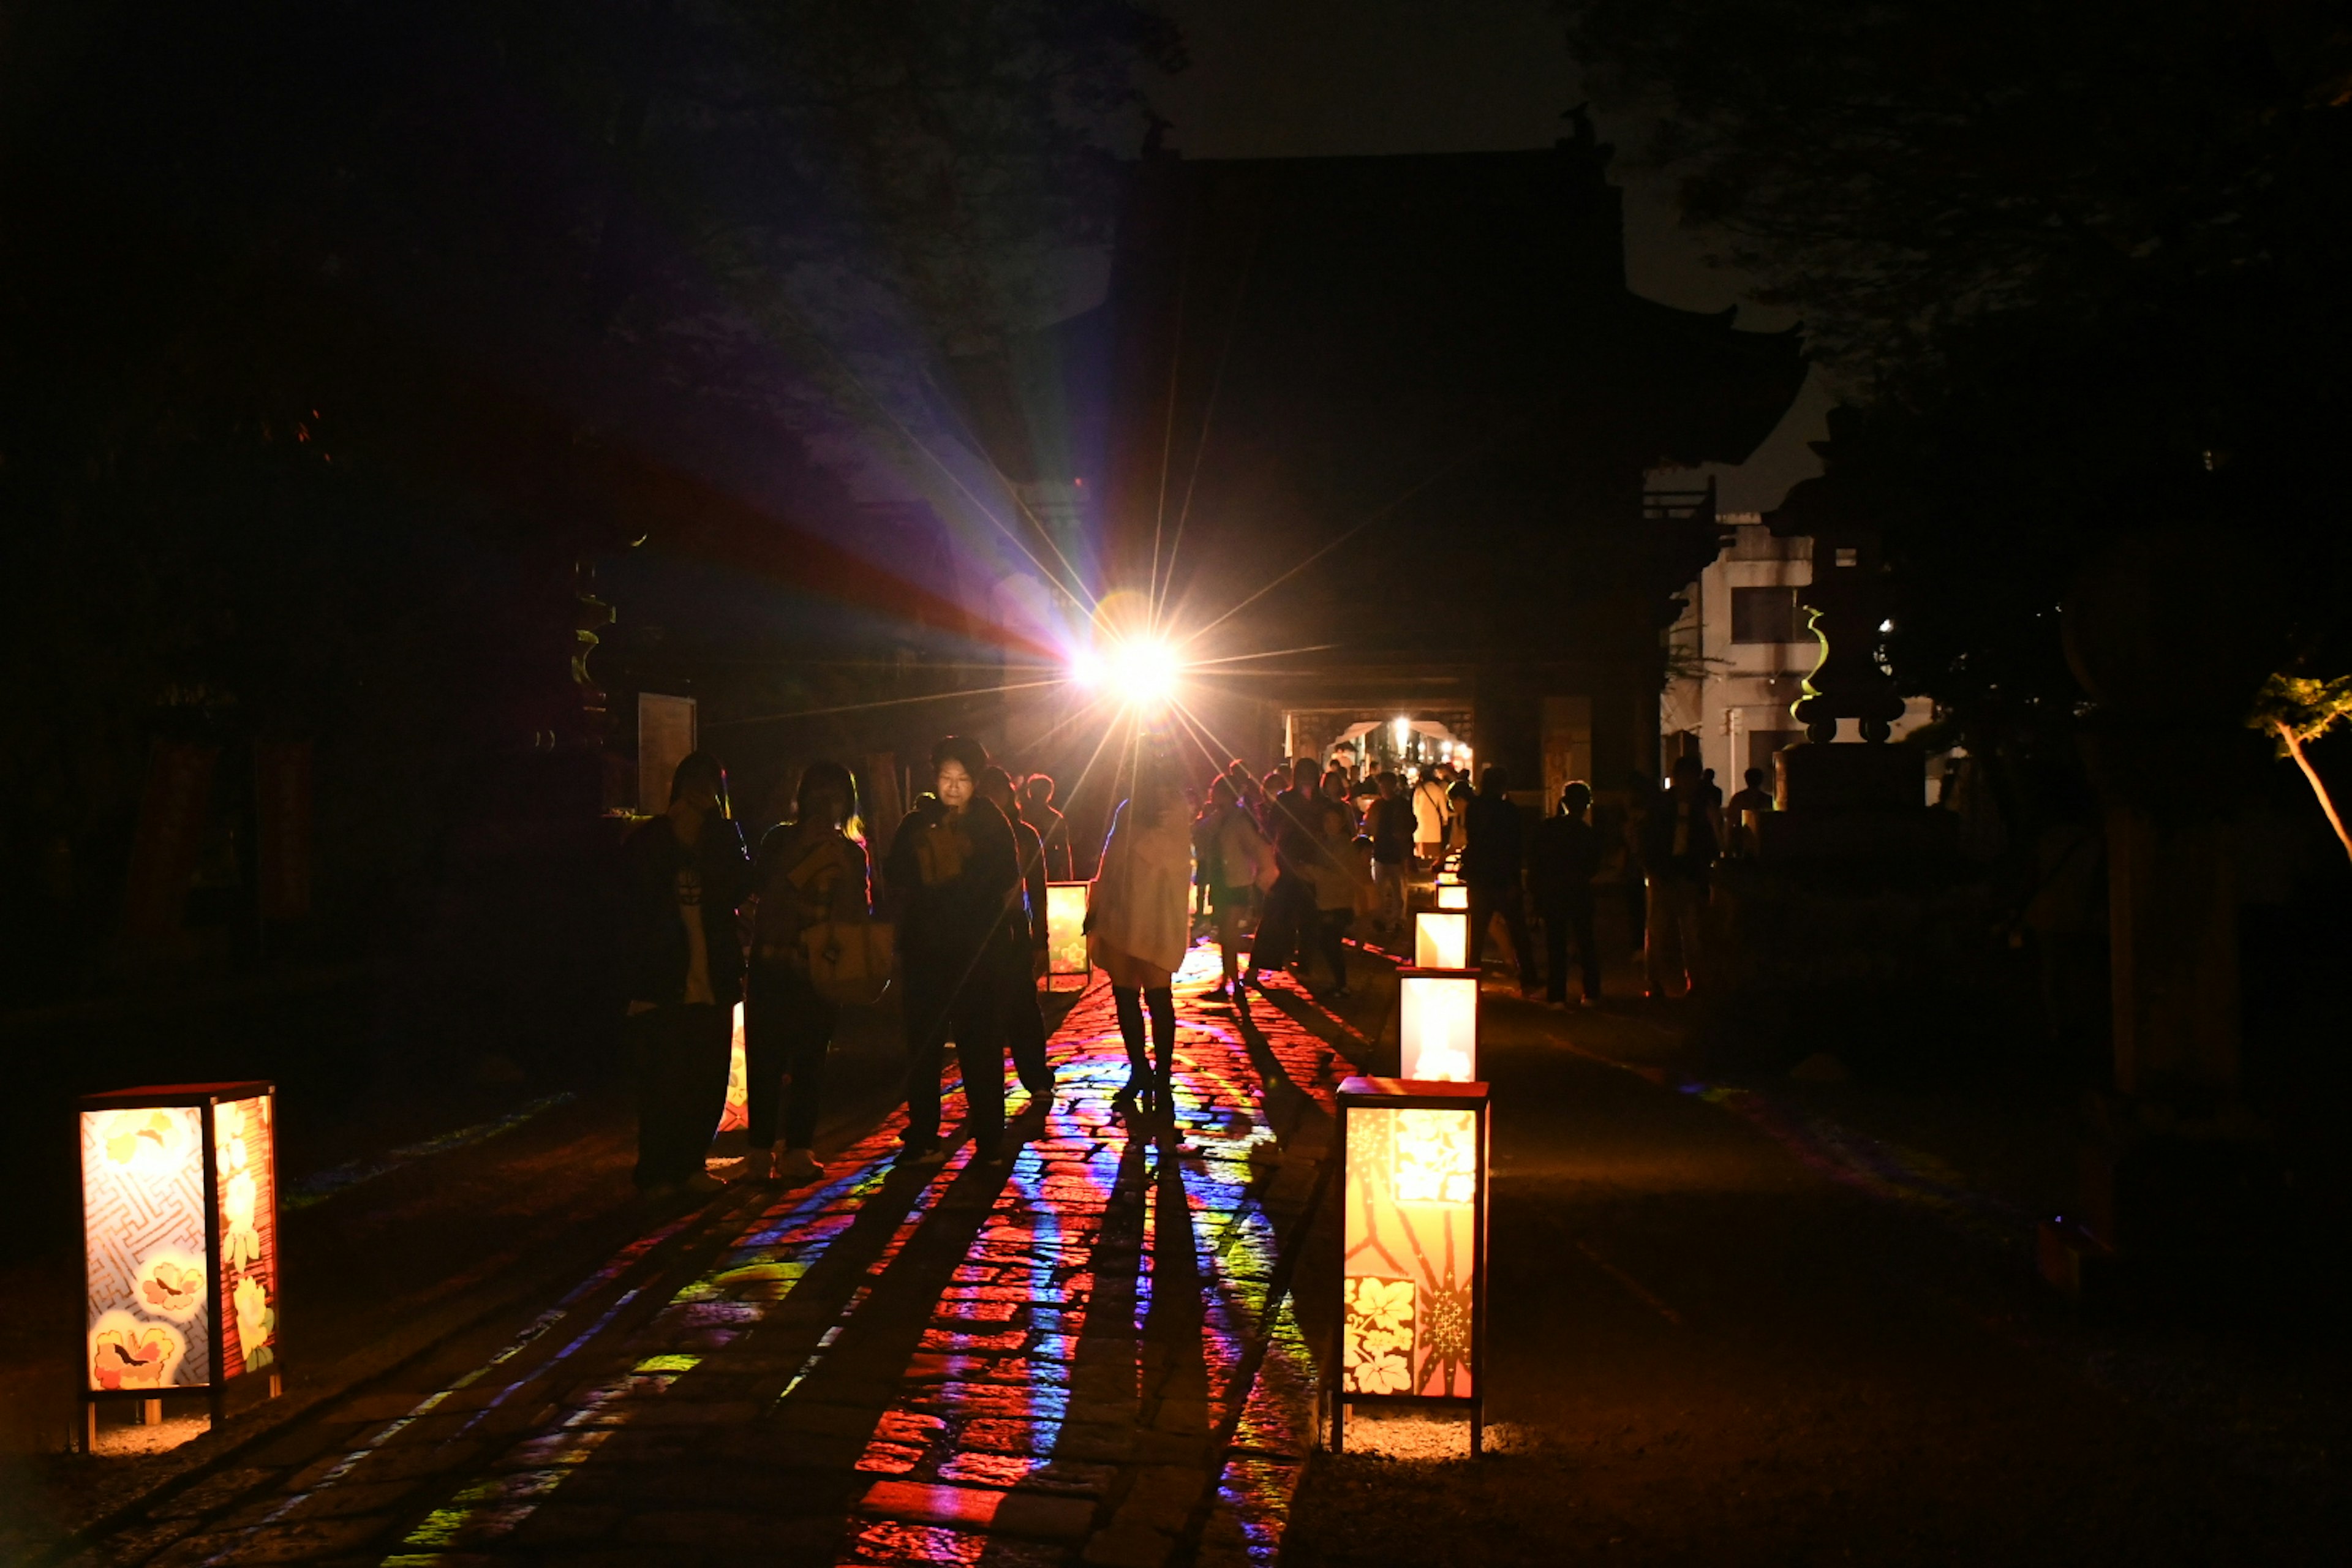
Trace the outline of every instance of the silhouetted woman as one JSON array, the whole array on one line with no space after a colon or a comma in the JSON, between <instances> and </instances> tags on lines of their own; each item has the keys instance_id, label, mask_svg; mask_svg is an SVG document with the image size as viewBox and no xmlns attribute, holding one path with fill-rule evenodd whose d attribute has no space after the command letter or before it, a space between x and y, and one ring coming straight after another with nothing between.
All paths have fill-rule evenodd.
<instances>
[{"instance_id":1,"label":"silhouetted woman","mask_svg":"<svg viewBox=\"0 0 2352 1568\"><path fill-rule=\"evenodd\" d=\"M623 947L628 995L626 1034L636 1078L639 1131L635 1184L650 1194L715 1190L722 1184L707 1173L703 1163L725 1102L734 1005L741 995L744 960L736 914L747 890L750 868L741 832L729 813L725 771L713 756L698 751L683 759L675 772L667 811L636 826L625 843L629 885Z\"/></svg>"},{"instance_id":2,"label":"silhouetted woman","mask_svg":"<svg viewBox=\"0 0 2352 1568\"><path fill-rule=\"evenodd\" d=\"M901 823L886 864L886 889L898 910L904 1019L908 1058L903 1162L933 1164L945 1158L940 1137L940 1070L947 1038L955 1039L967 1107L967 1123L980 1158L998 1157L1003 1131L1004 1036L999 984L1004 944L1019 941L1007 917L1023 904L1020 872L1013 834L1002 811L977 795L978 779L989 763L988 752L977 740L949 735L931 750L936 797L918 805Z\"/></svg>"},{"instance_id":3,"label":"silhouetted woman","mask_svg":"<svg viewBox=\"0 0 2352 1568\"><path fill-rule=\"evenodd\" d=\"M1109 979L1131 1075L1118 1099L1131 1104L1140 1096L1148 1111L1165 1109L1175 1042L1171 982L1190 943L1189 900L1192 871L1191 816L1172 769L1164 759L1147 753L1139 763L1134 794L1117 809L1089 900L1090 959ZM1156 1064L1146 1058L1144 1038L1144 1009L1149 1005Z\"/></svg>"},{"instance_id":4,"label":"silhouetted woman","mask_svg":"<svg viewBox=\"0 0 2352 1568\"><path fill-rule=\"evenodd\" d=\"M850 771L837 763L819 760L804 770L796 791L793 820L771 828L761 843L753 879L759 898L745 1014L745 1063L751 1173L800 1186L824 1174L812 1151L820 1111L825 1058L839 1018L839 1005L822 996L812 984L805 933L829 922L860 922L871 917L869 869L866 848L851 834L858 803ZM784 1147L774 1150L781 1098ZM786 1074L792 1082L789 1096L781 1093Z\"/></svg>"}]
</instances>

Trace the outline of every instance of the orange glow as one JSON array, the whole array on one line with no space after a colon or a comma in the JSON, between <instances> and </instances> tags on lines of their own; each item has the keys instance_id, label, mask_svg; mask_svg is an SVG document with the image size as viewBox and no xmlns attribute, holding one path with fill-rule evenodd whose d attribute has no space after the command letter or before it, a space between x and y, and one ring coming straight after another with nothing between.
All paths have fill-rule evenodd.
<instances>
[{"instance_id":1,"label":"orange glow","mask_svg":"<svg viewBox=\"0 0 2352 1568\"><path fill-rule=\"evenodd\" d=\"M1048 969L1049 977L1085 976L1088 968L1087 942L1083 929L1087 910L1088 884L1082 881L1048 883L1047 890Z\"/></svg>"},{"instance_id":2,"label":"orange glow","mask_svg":"<svg viewBox=\"0 0 2352 1568\"><path fill-rule=\"evenodd\" d=\"M1399 973L1400 1056L1402 1076L1408 1080L1468 1082L1476 1079L1478 1009L1478 974L1465 970L1441 971L1412 969Z\"/></svg>"},{"instance_id":3,"label":"orange glow","mask_svg":"<svg viewBox=\"0 0 2352 1568\"><path fill-rule=\"evenodd\" d=\"M1486 1089L1484 1084L1421 1084L1391 1079L1350 1079L1341 1089L1344 1168L1339 1405L1335 1415L1335 1447L1344 1439L1344 1406L1360 1400L1404 1397L1468 1402L1477 1421L1481 1408L1479 1335L1483 1329Z\"/></svg>"},{"instance_id":4,"label":"orange glow","mask_svg":"<svg viewBox=\"0 0 2352 1568\"><path fill-rule=\"evenodd\" d=\"M1438 910L1447 911L1466 911L1469 906L1467 887L1458 883L1439 885L1436 889Z\"/></svg>"},{"instance_id":5,"label":"orange glow","mask_svg":"<svg viewBox=\"0 0 2352 1568\"><path fill-rule=\"evenodd\" d=\"M1466 968L1467 921L1465 913L1447 910L1418 912L1415 917L1415 940L1414 964L1415 968L1459 970Z\"/></svg>"}]
</instances>

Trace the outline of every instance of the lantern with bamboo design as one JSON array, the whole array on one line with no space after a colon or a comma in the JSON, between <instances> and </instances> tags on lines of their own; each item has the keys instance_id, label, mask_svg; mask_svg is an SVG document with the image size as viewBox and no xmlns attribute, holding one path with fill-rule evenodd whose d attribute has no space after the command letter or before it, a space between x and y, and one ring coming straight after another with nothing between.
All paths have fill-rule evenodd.
<instances>
[{"instance_id":1,"label":"lantern with bamboo design","mask_svg":"<svg viewBox=\"0 0 2352 1568\"><path fill-rule=\"evenodd\" d=\"M1483 1439L1483 1343L1486 1317L1486 1224L1490 1109L1487 1085L1351 1078L1338 1091L1339 1126L1343 1160L1340 1352L1328 1379L1331 1448L1343 1449L1348 1407L1369 1403L1463 1408L1470 1415L1470 1451L1479 1453Z\"/></svg>"}]
</instances>

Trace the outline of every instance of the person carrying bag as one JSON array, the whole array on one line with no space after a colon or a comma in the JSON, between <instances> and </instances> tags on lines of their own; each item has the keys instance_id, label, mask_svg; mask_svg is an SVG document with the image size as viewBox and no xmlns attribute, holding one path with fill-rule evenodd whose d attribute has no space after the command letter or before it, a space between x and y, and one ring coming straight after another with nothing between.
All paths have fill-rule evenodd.
<instances>
[{"instance_id":1,"label":"person carrying bag","mask_svg":"<svg viewBox=\"0 0 2352 1568\"><path fill-rule=\"evenodd\" d=\"M868 1005L879 999L889 982L893 931L872 918L868 864L863 845L849 835L857 806L854 779L838 763L817 762L803 773L796 797L794 821L773 827L761 841L756 881L759 896L745 1019L747 1131L751 1173L799 1186L824 1174L813 1151L822 1097L824 1062L843 1005ZM781 1101L785 1145L773 1152ZM787 1076L792 1086L788 1101L782 1091Z\"/></svg>"}]
</instances>

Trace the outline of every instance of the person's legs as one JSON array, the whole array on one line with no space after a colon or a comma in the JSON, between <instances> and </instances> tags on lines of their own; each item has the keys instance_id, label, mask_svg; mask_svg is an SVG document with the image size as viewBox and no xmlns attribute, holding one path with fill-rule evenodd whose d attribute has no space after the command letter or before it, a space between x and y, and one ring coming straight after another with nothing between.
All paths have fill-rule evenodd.
<instances>
[{"instance_id":1,"label":"person's legs","mask_svg":"<svg viewBox=\"0 0 2352 1568\"><path fill-rule=\"evenodd\" d=\"M1318 910L1317 929L1322 956L1331 972L1335 989L1343 992L1347 989L1348 978L1344 936L1352 924L1354 911L1350 910Z\"/></svg>"},{"instance_id":2,"label":"person's legs","mask_svg":"<svg viewBox=\"0 0 2352 1568\"><path fill-rule=\"evenodd\" d=\"M1685 995L1695 990L1702 963L1702 925L1706 892L1702 884L1685 883L1679 888L1676 913Z\"/></svg>"},{"instance_id":3,"label":"person's legs","mask_svg":"<svg viewBox=\"0 0 2352 1568\"><path fill-rule=\"evenodd\" d=\"M1214 910L1216 935L1220 949L1222 977L1228 993L1234 988L1239 977L1238 951L1243 925L1241 906L1237 897L1226 895L1226 900Z\"/></svg>"},{"instance_id":4,"label":"person's legs","mask_svg":"<svg viewBox=\"0 0 2352 1568\"><path fill-rule=\"evenodd\" d=\"M1534 950L1523 893L1516 887L1504 889L1499 901L1511 942L1522 995L1532 995L1538 981L1534 957Z\"/></svg>"},{"instance_id":5,"label":"person's legs","mask_svg":"<svg viewBox=\"0 0 2352 1568\"><path fill-rule=\"evenodd\" d=\"M792 1079L782 1118L785 1147L791 1150L812 1151L822 1108L826 1056L839 1016L839 1005L821 996L798 971L788 971L793 1009L788 1024L785 1064Z\"/></svg>"},{"instance_id":6,"label":"person's legs","mask_svg":"<svg viewBox=\"0 0 2352 1568\"><path fill-rule=\"evenodd\" d=\"M1143 999L1149 1009L1155 1056L1155 1080L1164 1094L1171 1085L1176 1037L1176 1025L1171 988L1160 985L1143 992Z\"/></svg>"},{"instance_id":7,"label":"person's legs","mask_svg":"<svg viewBox=\"0 0 2352 1568\"><path fill-rule=\"evenodd\" d=\"M1670 939L1667 933L1673 923L1669 911L1670 895L1667 884L1662 879L1652 879L1645 889L1646 897L1643 959L1645 984L1648 995L1660 998L1666 994L1666 975L1672 972L1665 949Z\"/></svg>"},{"instance_id":8,"label":"person's legs","mask_svg":"<svg viewBox=\"0 0 2352 1568\"><path fill-rule=\"evenodd\" d=\"M724 1107L732 1034L732 1008L694 1004L675 1008L673 1023L663 1039L657 1074L658 1128L650 1151L641 1132L640 1169L649 1152L655 1163L649 1185L684 1181L704 1173L703 1163Z\"/></svg>"},{"instance_id":9,"label":"person's legs","mask_svg":"<svg viewBox=\"0 0 2352 1568\"><path fill-rule=\"evenodd\" d=\"M960 991L950 1006L960 1071L966 1101L966 1129L982 1152L993 1151L1001 1142L1004 1121L1005 1077L1004 1032L995 986L986 983L987 976L976 973Z\"/></svg>"},{"instance_id":10,"label":"person's legs","mask_svg":"<svg viewBox=\"0 0 2352 1568\"><path fill-rule=\"evenodd\" d=\"M747 1143L755 1160L772 1148L777 1130L783 1075L789 1070L798 1073L790 1061L793 1006L790 982L799 976L789 966L753 963L747 977L745 1009L745 1088L747 1106Z\"/></svg>"},{"instance_id":11,"label":"person's legs","mask_svg":"<svg viewBox=\"0 0 2352 1568\"><path fill-rule=\"evenodd\" d=\"M1054 1089L1054 1074L1046 1055L1047 1037L1029 952L1024 949L1004 960L1001 974L1000 1003L1008 1047L1021 1085L1034 1098L1050 1098Z\"/></svg>"},{"instance_id":12,"label":"person's legs","mask_svg":"<svg viewBox=\"0 0 2352 1568\"><path fill-rule=\"evenodd\" d=\"M677 1008L673 1005L631 1015L625 1023L625 1037L634 1077L638 1128L637 1158L632 1179L640 1192L676 1178L664 1173L665 1153L662 1133L667 1124L663 1097L667 1077L667 1038L676 1027Z\"/></svg>"},{"instance_id":13,"label":"person's legs","mask_svg":"<svg viewBox=\"0 0 2352 1568\"><path fill-rule=\"evenodd\" d=\"M1569 914L1565 908L1555 906L1544 909L1541 918L1545 932L1547 999L1552 1003L1564 1004L1567 998L1568 964L1567 960L1570 928Z\"/></svg>"},{"instance_id":14,"label":"person's legs","mask_svg":"<svg viewBox=\"0 0 2352 1568\"><path fill-rule=\"evenodd\" d=\"M1125 1095L1139 1092L1149 1085L1150 1073L1146 1049L1141 988L1113 984L1111 988L1115 1009L1130 1068L1129 1080L1121 1092Z\"/></svg>"},{"instance_id":15,"label":"person's legs","mask_svg":"<svg viewBox=\"0 0 2352 1568\"><path fill-rule=\"evenodd\" d=\"M1286 873L1279 877L1265 899L1263 913L1252 943L1248 974L1253 979L1265 970L1280 970L1289 963L1298 937L1299 907L1297 903L1305 884Z\"/></svg>"},{"instance_id":16,"label":"person's legs","mask_svg":"<svg viewBox=\"0 0 2352 1568\"><path fill-rule=\"evenodd\" d=\"M902 1137L905 1148L917 1152L938 1143L942 1058L949 1026L945 996L929 961L917 960L905 964L906 989L902 1005L908 1064L905 1089L907 1123Z\"/></svg>"},{"instance_id":17,"label":"person's legs","mask_svg":"<svg viewBox=\"0 0 2352 1568\"><path fill-rule=\"evenodd\" d=\"M1404 890L1406 868L1402 862L1389 863L1375 860L1373 869L1377 896L1377 919L1382 930L1393 929L1402 919L1404 909Z\"/></svg>"},{"instance_id":18,"label":"person's legs","mask_svg":"<svg viewBox=\"0 0 2352 1568\"><path fill-rule=\"evenodd\" d=\"M1572 910L1570 917L1574 930L1581 974L1583 996L1589 1001L1597 1001L1601 994L1601 966L1595 932L1594 912L1589 897L1581 905ZM1565 977L1554 984L1559 994L1565 995Z\"/></svg>"}]
</instances>

